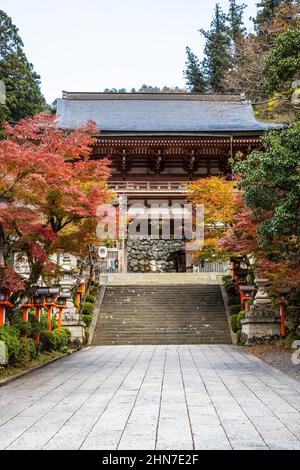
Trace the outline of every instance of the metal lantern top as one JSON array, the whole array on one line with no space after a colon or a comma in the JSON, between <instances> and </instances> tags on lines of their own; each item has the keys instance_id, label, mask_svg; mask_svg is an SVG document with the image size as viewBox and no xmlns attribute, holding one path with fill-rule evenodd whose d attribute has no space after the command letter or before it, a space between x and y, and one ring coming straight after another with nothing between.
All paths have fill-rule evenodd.
<instances>
[{"instance_id":1,"label":"metal lantern top","mask_svg":"<svg viewBox=\"0 0 300 470\"><path fill-rule=\"evenodd\" d=\"M253 294L255 291L255 286L247 285L242 285L244 286L239 286L239 289L243 294L246 297L252 298Z\"/></svg>"},{"instance_id":2,"label":"metal lantern top","mask_svg":"<svg viewBox=\"0 0 300 470\"><path fill-rule=\"evenodd\" d=\"M32 288L33 298L33 302L35 306L55 305L55 299L59 294L59 288L57 287L43 287L35 286Z\"/></svg>"},{"instance_id":3,"label":"metal lantern top","mask_svg":"<svg viewBox=\"0 0 300 470\"><path fill-rule=\"evenodd\" d=\"M5 283L1 283L0 286L0 304L3 304L10 305L10 290L7 284Z\"/></svg>"},{"instance_id":4,"label":"metal lantern top","mask_svg":"<svg viewBox=\"0 0 300 470\"><path fill-rule=\"evenodd\" d=\"M290 295L292 291L292 289L288 288L283 288L285 289L281 289L280 294L280 298L281 302L283 302L287 301L287 300Z\"/></svg>"},{"instance_id":5,"label":"metal lantern top","mask_svg":"<svg viewBox=\"0 0 300 470\"><path fill-rule=\"evenodd\" d=\"M239 268L237 269L236 269L235 273L237 277L242 278L246 278L248 274L248 270L246 269Z\"/></svg>"},{"instance_id":6,"label":"metal lantern top","mask_svg":"<svg viewBox=\"0 0 300 470\"><path fill-rule=\"evenodd\" d=\"M67 300L69 300L71 298L71 294L69 293L61 293L57 299L56 303L58 307L67 308L66 306Z\"/></svg>"}]
</instances>

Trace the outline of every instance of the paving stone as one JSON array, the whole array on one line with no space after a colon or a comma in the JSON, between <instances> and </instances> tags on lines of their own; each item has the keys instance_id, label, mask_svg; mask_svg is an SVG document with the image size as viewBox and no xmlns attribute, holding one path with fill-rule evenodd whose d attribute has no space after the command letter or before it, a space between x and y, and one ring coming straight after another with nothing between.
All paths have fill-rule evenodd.
<instances>
[{"instance_id":1,"label":"paving stone","mask_svg":"<svg viewBox=\"0 0 300 470\"><path fill-rule=\"evenodd\" d=\"M101 449L105 450L148 449L170 450L235 449L300 449L300 384L240 348L228 345L149 346L113 346L89 348L33 373L0 389L0 449Z\"/></svg>"}]
</instances>

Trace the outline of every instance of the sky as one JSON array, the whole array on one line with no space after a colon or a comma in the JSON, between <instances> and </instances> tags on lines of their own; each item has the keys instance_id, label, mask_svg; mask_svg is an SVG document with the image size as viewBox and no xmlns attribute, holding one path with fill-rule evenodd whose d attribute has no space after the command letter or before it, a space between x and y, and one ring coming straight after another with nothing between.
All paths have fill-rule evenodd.
<instances>
[{"instance_id":1,"label":"sky","mask_svg":"<svg viewBox=\"0 0 300 470\"><path fill-rule=\"evenodd\" d=\"M204 41L198 31L199 28L209 29L216 0L25 0L1 0L0 7L10 16L17 27L24 43L27 57L41 77L43 93L50 104L61 95L62 90L71 91L102 91L106 88L138 88L144 83L154 86L184 86L183 70L185 66L185 47L190 46L194 53L201 57L203 49ZM257 0L246 0L247 7L245 17L248 30L253 30L252 22L247 19L255 15ZM228 6L228 0L219 0L219 4L226 10Z\"/></svg>"}]
</instances>

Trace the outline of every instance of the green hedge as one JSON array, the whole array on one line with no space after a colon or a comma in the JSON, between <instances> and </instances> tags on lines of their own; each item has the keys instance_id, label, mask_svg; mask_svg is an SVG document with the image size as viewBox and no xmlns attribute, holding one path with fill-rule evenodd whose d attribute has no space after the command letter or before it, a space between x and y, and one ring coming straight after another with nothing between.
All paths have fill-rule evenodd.
<instances>
[{"instance_id":1,"label":"green hedge","mask_svg":"<svg viewBox=\"0 0 300 470\"><path fill-rule=\"evenodd\" d=\"M93 319L93 315L82 315L82 319L84 322L87 328L88 327L91 325Z\"/></svg>"},{"instance_id":2,"label":"green hedge","mask_svg":"<svg viewBox=\"0 0 300 470\"><path fill-rule=\"evenodd\" d=\"M235 283L229 282L231 283L225 283L225 285L224 286L228 296L237 296L238 294L238 292L237 287Z\"/></svg>"},{"instance_id":3,"label":"green hedge","mask_svg":"<svg viewBox=\"0 0 300 470\"><path fill-rule=\"evenodd\" d=\"M9 365L25 365L33 359L38 356L38 349L33 339L29 338L20 337L20 333L17 327L4 327L0 329L0 340L4 342L6 346L6 360Z\"/></svg>"},{"instance_id":4,"label":"green hedge","mask_svg":"<svg viewBox=\"0 0 300 470\"><path fill-rule=\"evenodd\" d=\"M41 332L40 338L41 346L41 350L50 352L55 351L65 351L70 346L70 342L71 334L69 330L65 328L60 329L62 330L45 331Z\"/></svg>"},{"instance_id":5,"label":"green hedge","mask_svg":"<svg viewBox=\"0 0 300 470\"><path fill-rule=\"evenodd\" d=\"M241 321L244 317L245 319L245 311L243 310L236 314L232 315L230 319L233 332L236 333L242 329Z\"/></svg>"},{"instance_id":6,"label":"green hedge","mask_svg":"<svg viewBox=\"0 0 300 470\"><path fill-rule=\"evenodd\" d=\"M96 297L92 295L87 295L86 298L86 302L94 304L96 301Z\"/></svg>"},{"instance_id":7,"label":"green hedge","mask_svg":"<svg viewBox=\"0 0 300 470\"><path fill-rule=\"evenodd\" d=\"M85 302L83 306L83 309L82 314L85 315L91 315L93 312L95 307L94 303L86 302Z\"/></svg>"}]
</instances>

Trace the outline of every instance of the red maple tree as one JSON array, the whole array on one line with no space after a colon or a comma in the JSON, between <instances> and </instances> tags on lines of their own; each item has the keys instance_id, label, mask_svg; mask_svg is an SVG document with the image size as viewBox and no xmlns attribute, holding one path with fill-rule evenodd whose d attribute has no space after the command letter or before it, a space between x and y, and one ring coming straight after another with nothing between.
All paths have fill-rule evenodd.
<instances>
[{"instance_id":1,"label":"red maple tree","mask_svg":"<svg viewBox=\"0 0 300 470\"><path fill-rule=\"evenodd\" d=\"M113 194L107 189L107 183L110 173L108 160L92 160L91 156L96 130L94 123L90 122L84 127L71 131L63 131L57 127L57 117L46 114L40 114L31 118L23 120L14 126L3 124L8 138L0 142L0 222L4 228L6 261L5 278L14 290L20 290L22 286L26 291L42 276L53 276L57 274L57 265L51 261L51 255L62 250L82 256L87 254L89 244L96 240L96 212L99 205L110 202ZM12 253L19 253L28 265L29 274L25 280L19 279L12 262Z\"/></svg>"}]
</instances>

